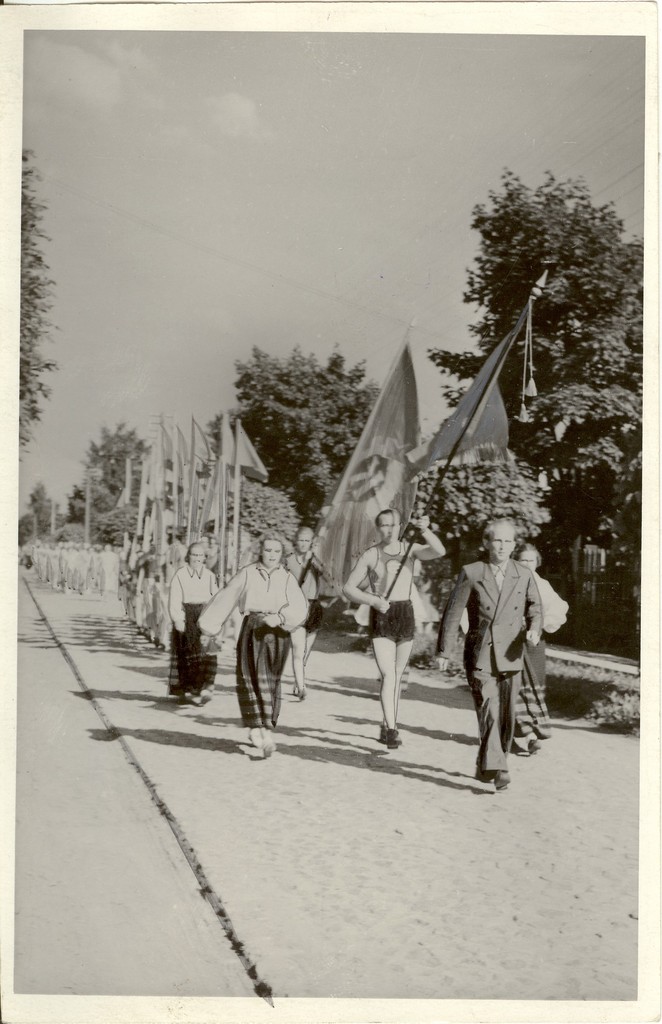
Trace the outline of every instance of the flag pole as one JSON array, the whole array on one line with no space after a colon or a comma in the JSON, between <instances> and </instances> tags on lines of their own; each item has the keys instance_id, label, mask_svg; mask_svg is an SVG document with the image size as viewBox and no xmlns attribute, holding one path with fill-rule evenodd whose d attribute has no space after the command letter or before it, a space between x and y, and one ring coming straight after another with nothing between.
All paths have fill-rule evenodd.
<instances>
[{"instance_id":1,"label":"flag pole","mask_svg":"<svg viewBox=\"0 0 662 1024\"><path fill-rule=\"evenodd\" d=\"M226 463L224 458L221 454L219 465L219 482L218 493L217 524L219 551L219 555L217 579L219 587L223 587L225 582L226 563L225 552L227 505L226 495L227 481Z\"/></svg>"},{"instance_id":2,"label":"flag pole","mask_svg":"<svg viewBox=\"0 0 662 1024\"><path fill-rule=\"evenodd\" d=\"M191 442L190 455L189 478L189 496L186 539L187 547L191 544L192 536L193 503L194 489L195 461L195 430L193 416L191 422Z\"/></svg>"},{"instance_id":3,"label":"flag pole","mask_svg":"<svg viewBox=\"0 0 662 1024\"><path fill-rule=\"evenodd\" d=\"M240 503L240 492L241 464L239 452L239 437L240 421L238 418L235 422L234 480L233 481L233 542L234 548L233 553L232 574L235 576L239 568L239 545L240 527L239 523Z\"/></svg>"},{"instance_id":4,"label":"flag pole","mask_svg":"<svg viewBox=\"0 0 662 1024\"><path fill-rule=\"evenodd\" d=\"M547 270L535 285L514 327L505 337L510 340L504 347L502 358L496 362L489 375L484 388L484 394L487 394L499 373L508 354L518 335L520 330L528 315L536 288L541 291L546 282ZM425 515L432 502L435 492L445 477L457 453L468 428L472 421L472 417L469 417L464 427L455 441L451 449L444 465L426 502L422 507L421 516ZM413 536L409 541L401 561L385 596L385 600L388 600L414 545ZM408 523L402 529L402 537L406 531Z\"/></svg>"}]
</instances>

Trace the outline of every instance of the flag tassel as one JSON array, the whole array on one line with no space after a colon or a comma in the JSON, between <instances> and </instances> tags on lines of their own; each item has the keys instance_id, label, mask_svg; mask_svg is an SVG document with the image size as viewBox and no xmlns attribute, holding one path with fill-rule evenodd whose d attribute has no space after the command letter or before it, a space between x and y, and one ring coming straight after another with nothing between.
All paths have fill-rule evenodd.
<instances>
[{"instance_id":1,"label":"flag tassel","mask_svg":"<svg viewBox=\"0 0 662 1024\"><path fill-rule=\"evenodd\" d=\"M528 411L525 404L526 372L528 367L532 371L532 360L527 358L530 351L529 341L531 334L531 311L534 300L540 296L546 284L548 272L546 270L535 284L514 328L498 346L499 356L494 362L482 388L482 396L489 394L500 372L506 357L517 337L525 320L527 321L527 335L525 339L525 362L522 401L519 418L521 422L528 422ZM424 515L432 502L434 494L446 475L456 455L460 449L463 438L473 418L469 416L462 430L454 441L445 463L429 496L422 514ZM411 539L401 560L385 597L388 599L410 554L415 540ZM494 358L494 354L489 359Z\"/></svg>"}]
</instances>

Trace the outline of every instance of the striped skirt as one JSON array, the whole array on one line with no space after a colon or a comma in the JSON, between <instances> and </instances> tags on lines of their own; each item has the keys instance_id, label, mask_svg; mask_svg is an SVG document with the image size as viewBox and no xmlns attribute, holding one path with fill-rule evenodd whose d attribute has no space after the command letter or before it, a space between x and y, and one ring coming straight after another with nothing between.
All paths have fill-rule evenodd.
<instances>
[{"instance_id":1,"label":"striped skirt","mask_svg":"<svg viewBox=\"0 0 662 1024\"><path fill-rule=\"evenodd\" d=\"M198 619L205 604L184 603L185 629L183 633L173 629L172 634L171 657L169 680L169 695L182 696L187 693L199 696L203 689L211 689L214 685L217 666L216 656L203 651L200 641L201 633L198 624Z\"/></svg>"},{"instance_id":2,"label":"striped skirt","mask_svg":"<svg viewBox=\"0 0 662 1024\"><path fill-rule=\"evenodd\" d=\"M547 739L551 737L551 725L545 698L545 681L546 677L545 660L545 643L542 639L536 647L525 643L523 660L522 681L516 706L516 714L515 737L513 743L513 750L526 750L529 742L532 738Z\"/></svg>"},{"instance_id":3,"label":"striped skirt","mask_svg":"<svg viewBox=\"0 0 662 1024\"><path fill-rule=\"evenodd\" d=\"M281 706L281 677L290 647L290 635L280 628L269 627L264 624L262 614L250 613L244 618L237 646L237 666L236 671L238 700L243 723L247 728L263 727L270 728L276 726Z\"/></svg>"}]
</instances>

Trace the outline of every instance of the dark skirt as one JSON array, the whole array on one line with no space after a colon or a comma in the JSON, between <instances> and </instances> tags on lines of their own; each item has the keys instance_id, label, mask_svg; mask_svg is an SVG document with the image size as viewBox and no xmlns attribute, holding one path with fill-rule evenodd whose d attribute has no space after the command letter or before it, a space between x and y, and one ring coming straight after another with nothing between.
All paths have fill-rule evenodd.
<instances>
[{"instance_id":1,"label":"dark skirt","mask_svg":"<svg viewBox=\"0 0 662 1024\"><path fill-rule=\"evenodd\" d=\"M250 613L244 618L237 645L237 664L236 671L238 700L243 724L248 728L276 726L281 706L281 677L290 647L290 634L279 627L274 628L265 626L262 613Z\"/></svg>"},{"instance_id":2,"label":"dark skirt","mask_svg":"<svg viewBox=\"0 0 662 1024\"><path fill-rule=\"evenodd\" d=\"M201 632L198 626L198 619L205 604L184 604L185 620L185 629L183 633L173 628L172 635L170 672L169 677L169 695L182 696L187 692L198 696L204 689L213 688L217 665L217 657L202 650L200 641Z\"/></svg>"},{"instance_id":3,"label":"dark skirt","mask_svg":"<svg viewBox=\"0 0 662 1024\"><path fill-rule=\"evenodd\" d=\"M323 610L320 601L316 599L312 599L308 602L309 606L308 614L304 626L307 633L317 633L323 621Z\"/></svg>"},{"instance_id":4,"label":"dark skirt","mask_svg":"<svg viewBox=\"0 0 662 1024\"><path fill-rule=\"evenodd\" d=\"M551 737L551 726L545 698L546 680L545 651L545 643L542 639L536 647L526 642L524 648L522 678L516 709L515 746L522 746L516 742L520 739L528 740L532 738L546 739Z\"/></svg>"}]
</instances>

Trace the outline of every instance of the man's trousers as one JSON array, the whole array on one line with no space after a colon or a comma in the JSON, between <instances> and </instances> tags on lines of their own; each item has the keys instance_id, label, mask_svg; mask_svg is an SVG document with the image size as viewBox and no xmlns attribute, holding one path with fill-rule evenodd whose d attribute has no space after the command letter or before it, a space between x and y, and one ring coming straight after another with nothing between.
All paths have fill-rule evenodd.
<instances>
[{"instance_id":1,"label":"man's trousers","mask_svg":"<svg viewBox=\"0 0 662 1024\"><path fill-rule=\"evenodd\" d=\"M507 771L507 755L511 748L516 722L516 704L521 682L521 672L494 675L476 668L468 679L478 719L480 734L480 747L476 766L483 772Z\"/></svg>"}]
</instances>

